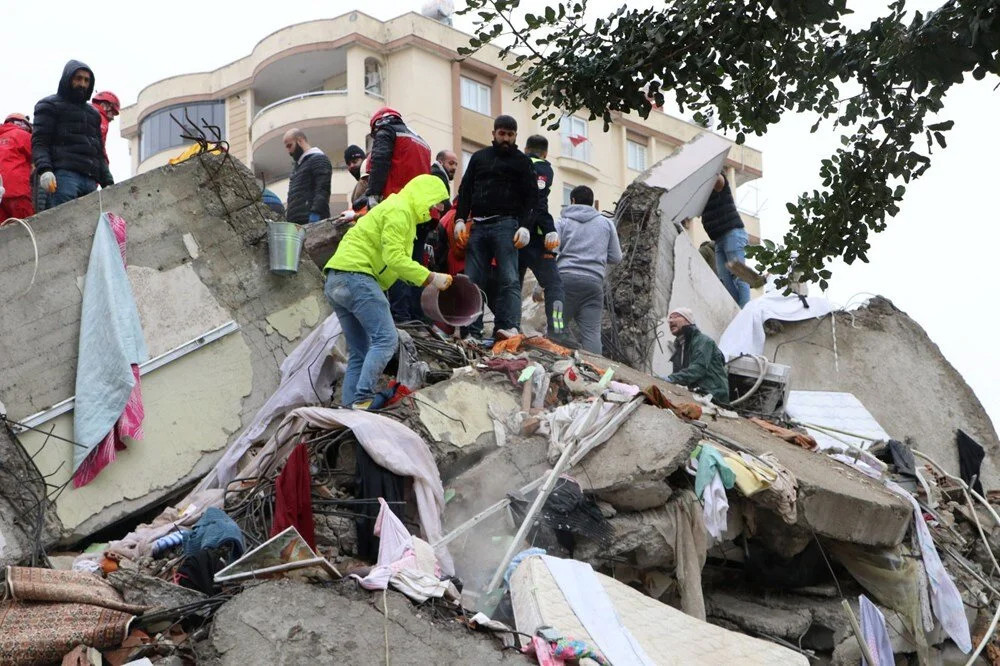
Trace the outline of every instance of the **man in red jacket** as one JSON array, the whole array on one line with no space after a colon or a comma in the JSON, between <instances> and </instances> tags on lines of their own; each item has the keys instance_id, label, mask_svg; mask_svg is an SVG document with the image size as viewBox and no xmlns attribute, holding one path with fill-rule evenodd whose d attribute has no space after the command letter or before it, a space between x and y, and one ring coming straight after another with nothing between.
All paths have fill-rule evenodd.
<instances>
[{"instance_id":1,"label":"man in red jacket","mask_svg":"<svg viewBox=\"0 0 1000 666\"><path fill-rule=\"evenodd\" d=\"M417 134L404 123L400 112L388 107L383 107L374 113L370 121L371 134L373 138L372 146L367 164L369 178L365 204L370 208L391 194L399 192L407 183L418 175L430 173L431 153L429 145ZM355 211L360 208L355 201Z\"/></svg>"},{"instance_id":2,"label":"man in red jacket","mask_svg":"<svg viewBox=\"0 0 1000 666\"><path fill-rule=\"evenodd\" d=\"M22 219L32 216L34 212L31 195L32 152L31 143L31 125L25 115L18 113L11 113L0 126L0 175L4 192L0 198L0 222L12 217Z\"/></svg>"},{"instance_id":3,"label":"man in red jacket","mask_svg":"<svg viewBox=\"0 0 1000 666\"><path fill-rule=\"evenodd\" d=\"M99 113L101 117L101 135L102 145L104 152L105 161L109 164L109 160L106 149L106 139L110 122L114 120L120 112L120 104L119 100L115 94L108 91L104 91L94 95L91 102L94 107Z\"/></svg>"}]
</instances>

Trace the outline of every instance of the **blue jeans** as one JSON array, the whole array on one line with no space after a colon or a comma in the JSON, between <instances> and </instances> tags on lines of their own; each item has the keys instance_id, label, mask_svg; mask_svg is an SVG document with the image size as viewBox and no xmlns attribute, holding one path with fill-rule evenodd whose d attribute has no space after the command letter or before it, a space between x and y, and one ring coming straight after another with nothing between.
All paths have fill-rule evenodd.
<instances>
[{"instance_id":1,"label":"blue jeans","mask_svg":"<svg viewBox=\"0 0 1000 666\"><path fill-rule=\"evenodd\" d=\"M530 244L519 251L519 280L522 286L526 270L530 268L536 279L538 284L544 291L544 299L547 322L546 334L550 336L556 333L553 321L553 307L556 302L562 303L565 310L565 298L562 280L558 271L554 253L547 250L535 235Z\"/></svg>"},{"instance_id":2,"label":"blue jeans","mask_svg":"<svg viewBox=\"0 0 1000 666\"><path fill-rule=\"evenodd\" d=\"M496 259L497 292L494 326L494 332L503 329L518 328L520 324L521 305L520 286L518 272L518 251L513 242L513 237L520 224L515 217L503 217L493 223L475 223L472 228L466 252L466 264L465 271L470 280L486 292L491 260ZM473 337L482 337L483 319L481 315L467 330Z\"/></svg>"},{"instance_id":3,"label":"blue jeans","mask_svg":"<svg viewBox=\"0 0 1000 666\"><path fill-rule=\"evenodd\" d=\"M95 180L79 173L63 169L57 169L52 172L56 179L57 187L56 191L50 195L50 208L94 192L98 188Z\"/></svg>"},{"instance_id":4,"label":"blue jeans","mask_svg":"<svg viewBox=\"0 0 1000 666\"><path fill-rule=\"evenodd\" d=\"M726 289L738 304L740 308L744 307L750 299L750 288L748 284L731 273L726 266L727 262L734 260L745 262L746 255L745 250L749 239L745 228L738 228L729 231L715 241L716 272Z\"/></svg>"},{"instance_id":5,"label":"blue jeans","mask_svg":"<svg viewBox=\"0 0 1000 666\"><path fill-rule=\"evenodd\" d=\"M398 335L390 313L388 300L373 277L365 274L339 272L331 270L326 277L325 294L340 322L348 349L348 363L343 383L342 404L346 406L374 398L379 378L398 347Z\"/></svg>"}]
</instances>

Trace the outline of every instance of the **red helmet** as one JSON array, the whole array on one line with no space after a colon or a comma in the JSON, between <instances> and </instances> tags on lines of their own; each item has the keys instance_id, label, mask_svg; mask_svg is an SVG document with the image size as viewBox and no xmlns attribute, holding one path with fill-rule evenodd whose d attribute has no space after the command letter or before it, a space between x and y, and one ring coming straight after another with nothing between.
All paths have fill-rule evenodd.
<instances>
[{"instance_id":1,"label":"red helmet","mask_svg":"<svg viewBox=\"0 0 1000 666\"><path fill-rule=\"evenodd\" d=\"M374 133L376 126L382 119L390 117L395 117L402 119L401 113L398 111L390 107L382 107L373 114L370 121L370 128Z\"/></svg>"},{"instance_id":2,"label":"red helmet","mask_svg":"<svg viewBox=\"0 0 1000 666\"><path fill-rule=\"evenodd\" d=\"M120 113L120 102L117 96L113 93L109 91L104 91L96 94L92 98L94 102L105 102L111 105L116 114Z\"/></svg>"},{"instance_id":3,"label":"red helmet","mask_svg":"<svg viewBox=\"0 0 1000 666\"><path fill-rule=\"evenodd\" d=\"M32 127L27 115L19 113L11 113L4 120L3 124L13 123L17 123L29 131L31 133Z\"/></svg>"}]
</instances>

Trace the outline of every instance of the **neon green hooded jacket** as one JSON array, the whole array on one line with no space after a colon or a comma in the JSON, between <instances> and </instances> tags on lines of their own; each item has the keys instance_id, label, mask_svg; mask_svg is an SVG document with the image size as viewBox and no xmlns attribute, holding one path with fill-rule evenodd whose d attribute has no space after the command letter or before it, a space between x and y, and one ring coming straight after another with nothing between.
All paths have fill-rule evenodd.
<instances>
[{"instance_id":1,"label":"neon green hooded jacket","mask_svg":"<svg viewBox=\"0 0 1000 666\"><path fill-rule=\"evenodd\" d=\"M431 271L412 259L413 247L417 224L430 220L430 208L450 197L440 177L424 173L414 178L398 193L391 195L368 212L345 234L333 256L325 266L325 270L331 269L369 274L375 277L380 287L386 291L398 278L418 287L425 282Z\"/></svg>"}]
</instances>

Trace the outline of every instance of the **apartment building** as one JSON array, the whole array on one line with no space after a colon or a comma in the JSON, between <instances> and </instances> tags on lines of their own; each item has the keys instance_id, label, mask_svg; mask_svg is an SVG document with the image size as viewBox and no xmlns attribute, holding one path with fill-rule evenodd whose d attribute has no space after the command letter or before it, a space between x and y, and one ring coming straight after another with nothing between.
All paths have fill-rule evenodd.
<instances>
[{"instance_id":1,"label":"apartment building","mask_svg":"<svg viewBox=\"0 0 1000 666\"><path fill-rule=\"evenodd\" d=\"M129 141L134 175L161 166L184 150L185 141L171 115L183 122L185 114L200 123L202 119L219 128L234 156L248 165L263 183L284 199L293 163L282 146L282 135L291 127L303 128L312 144L323 148L334 164L331 210L343 210L354 182L342 161L343 150L349 143L369 147L369 120L373 112L386 104L401 111L406 122L429 143L433 151L450 148L466 161L476 149L490 144L493 117L504 112L518 119L520 145L530 133L544 133L550 140L549 158L555 171L551 211L554 216L577 184L591 186L601 207L609 210L627 185L640 173L704 129L657 110L644 119L635 114L619 116L607 133L601 121L588 121L584 113L565 117L558 131L546 131L531 117L534 110L529 102L516 98L515 81L492 46L462 59L457 50L468 43L469 35L437 20L413 12L383 22L356 10L335 18L311 21L282 28L259 41L247 56L210 72L181 74L151 84L141 91L135 104L121 110L121 135ZM761 152L733 144L726 165L730 181L737 187L762 176ZM759 236L759 220L744 213L749 232ZM695 243L703 236L700 225L692 225ZM459 173L452 189L457 192Z\"/></svg>"}]
</instances>

